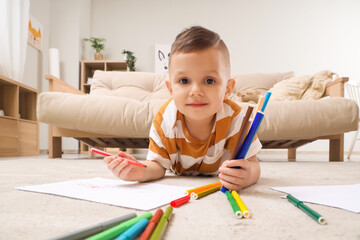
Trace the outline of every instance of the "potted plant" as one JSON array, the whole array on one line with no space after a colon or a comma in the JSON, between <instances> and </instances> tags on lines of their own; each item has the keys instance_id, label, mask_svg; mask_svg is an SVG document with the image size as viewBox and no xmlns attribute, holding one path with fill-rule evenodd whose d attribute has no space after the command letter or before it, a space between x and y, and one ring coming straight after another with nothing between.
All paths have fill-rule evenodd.
<instances>
[{"instance_id":1,"label":"potted plant","mask_svg":"<svg viewBox=\"0 0 360 240\"><path fill-rule=\"evenodd\" d=\"M97 60L102 60L103 58L103 54L101 52L104 48L104 43L102 42L107 41L103 38L97 38L94 37L90 38L86 38L83 40L90 42L91 42L91 47L97 52L94 55L94 59Z\"/></svg>"},{"instance_id":2,"label":"potted plant","mask_svg":"<svg viewBox=\"0 0 360 240\"><path fill-rule=\"evenodd\" d=\"M135 63L137 59L133 54L134 54L134 52L125 50L123 50L122 54L126 54L125 57L126 62L129 69L129 71L134 71L136 70L135 65Z\"/></svg>"}]
</instances>

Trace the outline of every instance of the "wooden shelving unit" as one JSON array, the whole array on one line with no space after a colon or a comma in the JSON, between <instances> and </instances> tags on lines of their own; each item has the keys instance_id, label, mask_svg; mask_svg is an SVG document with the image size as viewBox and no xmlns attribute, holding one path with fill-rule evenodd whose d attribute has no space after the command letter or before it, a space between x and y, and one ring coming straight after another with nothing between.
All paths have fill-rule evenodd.
<instances>
[{"instance_id":1,"label":"wooden shelving unit","mask_svg":"<svg viewBox=\"0 0 360 240\"><path fill-rule=\"evenodd\" d=\"M39 155L39 128L36 113L36 105L38 94L37 90L8 78L0 75L0 108L5 114L0 116L0 157L24 156Z\"/></svg>"},{"instance_id":2,"label":"wooden shelving unit","mask_svg":"<svg viewBox=\"0 0 360 240\"><path fill-rule=\"evenodd\" d=\"M83 60L85 61L81 61L81 66L80 89L82 92L89 93L91 85L91 81L90 81L93 76L95 71L97 70L110 71L127 71L127 65L125 61L105 60Z\"/></svg>"},{"instance_id":3,"label":"wooden shelving unit","mask_svg":"<svg viewBox=\"0 0 360 240\"><path fill-rule=\"evenodd\" d=\"M85 61L81 61L80 70L80 84L79 88L82 92L86 93L90 93L91 85L91 79L93 76L96 70L111 71L128 71L127 65L125 61L107 60L83 60ZM81 141L80 142L80 153L89 153L89 146Z\"/></svg>"}]
</instances>

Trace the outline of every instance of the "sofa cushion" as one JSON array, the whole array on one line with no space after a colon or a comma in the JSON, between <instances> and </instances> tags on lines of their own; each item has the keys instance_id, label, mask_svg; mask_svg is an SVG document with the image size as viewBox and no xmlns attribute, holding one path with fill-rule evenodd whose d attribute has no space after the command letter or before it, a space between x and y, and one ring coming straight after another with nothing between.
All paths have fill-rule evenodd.
<instances>
[{"instance_id":1,"label":"sofa cushion","mask_svg":"<svg viewBox=\"0 0 360 240\"><path fill-rule=\"evenodd\" d=\"M319 100L284 101L277 101L269 102L265 112L265 117L258 131L259 138L264 141L277 140L294 140L315 138L321 136L333 135L355 130L357 130L359 109L355 102L349 99L338 97L334 97L330 98L323 98Z\"/></svg>"},{"instance_id":2,"label":"sofa cushion","mask_svg":"<svg viewBox=\"0 0 360 240\"><path fill-rule=\"evenodd\" d=\"M103 95L123 97L140 101L145 101L147 102L153 99L169 99L170 95L167 88L165 84L165 79L169 78L167 74L163 74L140 72L130 72L108 71L95 71L93 78L93 83L91 87L90 95Z\"/></svg>"},{"instance_id":3,"label":"sofa cushion","mask_svg":"<svg viewBox=\"0 0 360 240\"><path fill-rule=\"evenodd\" d=\"M44 92L39 95L38 102L37 114L40 121L63 128L72 129L88 132L113 135L129 138L147 138L154 115L166 100L156 99L149 102L143 102L133 99L115 96L99 95L90 94L88 95L77 95L59 92Z\"/></svg>"},{"instance_id":4,"label":"sofa cushion","mask_svg":"<svg viewBox=\"0 0 360 240\"><path fill-rule=\"evenodd\" d=\"M294 76L294 72L286 72L282 73L260 73L238 74L234 74L231 76L235 79L236 83L233 91L235 94L244 90L249 89L269 90L273 85L285 79L286 79L290 78Z\"/></svg>"}]
</instances>

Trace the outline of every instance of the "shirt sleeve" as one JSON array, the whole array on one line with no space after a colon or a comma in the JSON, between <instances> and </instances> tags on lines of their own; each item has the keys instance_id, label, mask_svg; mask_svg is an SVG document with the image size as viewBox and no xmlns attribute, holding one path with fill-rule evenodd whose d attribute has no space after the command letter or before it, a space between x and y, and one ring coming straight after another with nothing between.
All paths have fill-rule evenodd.
<instances>
[{"instance_id":1,"label":"shirt sleeve","mask_svg":"<svg viewBox=\"0 0 360 240\"><path fill-rule=\"evenodd\" d=\"M156 130L156 122L155 125L153 123L150 130L149 137L149 144L148 153L146 159L150 161L155 161L159 163L160 165L166 169L170 169L171 163L171 161L168 153L164 145L160 136L157 131L162 130L160 129Z\"/></svg>"}]
</instances>

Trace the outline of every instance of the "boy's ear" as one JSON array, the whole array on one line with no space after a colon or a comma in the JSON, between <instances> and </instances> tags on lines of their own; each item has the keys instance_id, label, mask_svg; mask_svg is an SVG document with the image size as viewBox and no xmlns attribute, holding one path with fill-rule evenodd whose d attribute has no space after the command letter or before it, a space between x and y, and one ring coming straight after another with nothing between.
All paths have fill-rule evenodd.
<instances>
[{"instance_id":1,"label":"boy's ear","mask_svg":"<svg viewBox=\"0 0 360 240\"><path fill-rule=\"evenodd\" d=\"M170 80L165 80L165 83L171 95L172 95L172 90Z\"/></svg>"},{"instance_id":2,"label":"boy's ear","mask_svg":"<svg viewBox=\"0 0 360 240\"><path fill-rule=\"evenodd\" d=\"M226 90L225 95L225 99L228 99L230 96L234 88L235 84L235 80L233 79L229 79L227 82Z\"/></svg>"}]
</instances>

